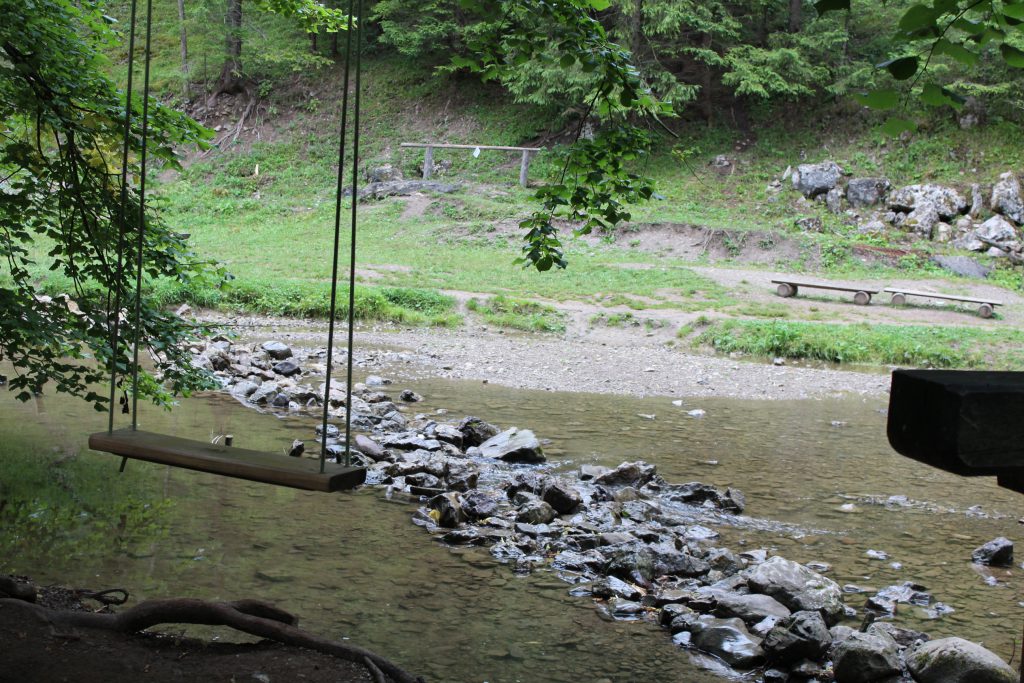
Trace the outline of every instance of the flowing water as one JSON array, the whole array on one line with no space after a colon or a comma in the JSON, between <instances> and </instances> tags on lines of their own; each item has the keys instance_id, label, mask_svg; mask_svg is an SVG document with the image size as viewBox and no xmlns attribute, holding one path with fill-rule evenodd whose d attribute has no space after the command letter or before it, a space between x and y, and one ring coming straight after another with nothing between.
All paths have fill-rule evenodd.
<instances>
[{"instance_id":1,"label":"flowing water","mask_svg":"<svg viewBox=\"0 0 1024 683\"><path fill-rule=\"evenodd\" d=\"M724 677L672 646L666 633L647 623L605 622L588 599L569 597L568 586L546 571L519 578L480 549L446 549L409 521L413 509L370 490L332 495L302 492L131 462L136 497L174 500L162 520L159 538L129 552L100 553L88 561L38 545L16 557L0 557L0 571L28 572L37 579L93 587L124 586L136 599L180 595L225 600L259 595L302 616L304 627L331 637L352 639L435 681L486 682L606 681L712 682ZM900 605L899 623L940 636L958 635L979 641L1009 659L1023 618L1018 570L985 570L970 564L971 549L996 536L1017 537L1022 498L987 479L959 479L900 457L886 444L883 400L751 401L705 399L678 408L667 398L643 399L516 390L472 382L418 380L399 384L427 397L412 410L427 412L445 409L453 420L470 413L501 425L529 428L550 441L547 453L557 469L641 459L653 462L668 481L700 481L739 488L747 495L748 515L787 523L762 529L722 528L722 542L735 550L765 548L800 562L823 561L834 565L829 576L840 583L875 588L912 580L956 611L933 619L921 608ZM314 420L264 416L220 394L190 398L170 414L146 407L140 427L200 439L230 431L240 446L282 451L295 438L309 439ZM83 447L87 433L105 428L105 417L76 402L58 398L22 405L0 392L0 435L16 434L66 450ZM850 594L847 603L860 608L864 596ZM695 406L707 411L702 419L685 414ZM106 461L116 478L117 459L95 454ZM867 550L884 551L888 559L871 559Z\"/></svg>"}]
</instances>

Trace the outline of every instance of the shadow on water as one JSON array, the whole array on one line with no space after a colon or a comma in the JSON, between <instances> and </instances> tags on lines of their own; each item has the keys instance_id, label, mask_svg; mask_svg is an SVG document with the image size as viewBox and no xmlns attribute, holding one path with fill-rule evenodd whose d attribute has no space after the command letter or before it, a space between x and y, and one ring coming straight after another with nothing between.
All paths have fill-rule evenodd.
<instances>
[{"instance_id":1,"label":"shadow on water","mask_svg":"<svg viewBox=\"0 0 1024 683\"><path fill-rule=\"evenodd\" d=\"M409 522L412 507L387 501L375 490L333 495L300 492L132 462L124 482L140 498L172 500L156 540L99 554L87 562L37 546L17 557L0 558L0 571L30 572L40 581L62 581L90 587L125 586L136 598L182 595L221 599L260 595L302 615L304 626L333 637L348 637L438 681L718 681L721 675L701 671L653 625L603 621L588 600L568 597L568 586L546 571L519 578L481 549L446 550ZM961 480L899 457L886 445L882 401L855 399L786 402L701 400L677 408L669 400L522 391L470 382L431 380L402 384L428 397L409 412L446 409L452 421L470 413L501 425L527 427L549 440L549 455L559 469L570 470L586 462L608 465L641 458L654 463L668 481L700 480L745 491L750 515L788 523L768 530L722 528L723 541L735 549L766 547L797 561L823 560L834 565L830 576L840 583L874 589L908 580L921 583L956 612L930 620L921 608L901 606L900 623L938 635L959 635L980 641L1008 659L1021 621L1017 570L980 571L970 564L970 550L997 535L1015 536L1021 499L986 480ZM314 420L260 415L219 394L191 398L170 414L146 407L141 427L201 439L231 431L240 446L283 451L293 438L310 439ZM28 440L73 450L105 425L104 417L75 402L49 397L42 412L1 395L0 434L18 433ZM107 464L116 478L116 457L83 456ZM869 559L868 549L887 552L887 560ZM685 414L697 406L707 411L702 419ZM864 598L849 594L847 603L860 608Z\"/></svg>"}]
</instances>

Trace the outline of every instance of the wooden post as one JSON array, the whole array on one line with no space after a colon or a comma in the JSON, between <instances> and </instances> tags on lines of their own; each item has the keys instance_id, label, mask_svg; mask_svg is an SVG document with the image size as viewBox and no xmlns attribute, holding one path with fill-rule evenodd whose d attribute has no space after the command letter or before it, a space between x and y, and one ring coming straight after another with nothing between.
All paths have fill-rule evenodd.
<instances>
[{"instance_id":1,"label":"wooden post","mask_svg":"<svg viewBox=\"0 0 1024 683\"><path fill-rule=\"evenodd\" d=\"M429 179L433 172L434 167L433 160L433 147L427 145L425 152L423 168L423 179Z\"/></svg>"},{"instance_id":2,"label":"wooden post","mask_svg":"<svg viewBox=\"0 0 1024 683\"><path fill-rule=\"evenodd\" d=\"M531 152L525 149L522 154L519 183L523 188L527 187L528 183L528 171L530 162Z\"/></svg>"}]
</instances>

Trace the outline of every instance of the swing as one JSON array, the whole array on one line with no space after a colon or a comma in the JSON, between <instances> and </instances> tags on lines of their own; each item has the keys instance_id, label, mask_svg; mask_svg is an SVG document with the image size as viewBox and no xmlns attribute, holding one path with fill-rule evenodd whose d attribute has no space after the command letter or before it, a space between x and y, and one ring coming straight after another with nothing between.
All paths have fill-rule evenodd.
<instances>
[{"instance_id":1,"label":"swing","mask_svg":"<svg viewBox=\"0 0 1024 683\"><path fill-rule=\"evenodd\" d=\"M360 58L361 26L353 28L353 0L349 0L348 25L337 178L329 327L322 421L322 445L319 461L234 447L218 442L211 443L138 430L137 414L139 353L144 236L152 7L152 0L147 0L147 6L141 140L138 237L135 251L136 267L132 384L131 428L114 429L114 409L117 387L117 361L120 342L120 331L122 287L120 283L124 267L125 209L127 202L133 64L135 48L137 0L132 0L129 38L128 69L121 176L121 202L117 261L118 285L115 289L111 333L111 367L110 400L107 431L91 434L88 441L90 449L122 457L121 472L129 458L236 478L306 490L329 492L353 488L365 482L366 468L351 466L351 410L346 410L344 462L339 451L333 464L326 462L329 400L334 342L343 181L353 29L356 30L353 144L353 180L351 214L351 247L350 251L346 406L351 406L353 325L356 246L357 200L360 102ZM360 14L364 2L359 0Z\"/></svg>"}]
</instances>

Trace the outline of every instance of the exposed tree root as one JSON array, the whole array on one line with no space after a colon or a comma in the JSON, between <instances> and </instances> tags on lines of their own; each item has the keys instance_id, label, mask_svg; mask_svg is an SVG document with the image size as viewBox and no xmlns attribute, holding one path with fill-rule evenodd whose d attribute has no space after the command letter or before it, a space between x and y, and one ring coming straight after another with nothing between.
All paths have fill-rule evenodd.
<instances>
[{"instance_id":1,"label":"exposed tree root","mask_svg":"<svg viewBox=\"0 0 1024 683\"><path fill-rule=\"evenodd\" d=\"M161 624L199 624L231 627L243 632L289 645L306 648L366 666L376 681L381 673L394 683L424 683L424 679L415 676L376 654L357 646L326 639L297 628L297 617L268 603L256 600L243 600L232 602L211 602L188 598L148 600L118 613L101 613L58 611L13 598L0 598L0 609L15 606L33 613L53 626L102 629L123 633L133 633Z\"/></svg>"}]
</instances>

